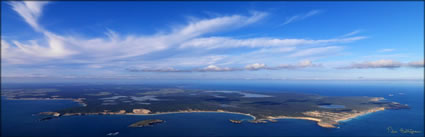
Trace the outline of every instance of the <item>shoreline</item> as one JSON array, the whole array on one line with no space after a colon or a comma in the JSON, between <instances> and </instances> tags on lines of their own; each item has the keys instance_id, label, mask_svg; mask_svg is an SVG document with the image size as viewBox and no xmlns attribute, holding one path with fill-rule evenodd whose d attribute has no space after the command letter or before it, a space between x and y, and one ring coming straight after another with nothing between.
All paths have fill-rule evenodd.
<instances>
[{"instance_id":1,"label":"shoreline","mask_svg":"<svg viewBox=\"0 0 425 137\"><path fill-rule=\"evenodd\" d=\"M252 120L257 120L256 117L250 114L243 113L237 112L233 112L221 110L213 111L194 110L181 110L183 111L167 112L159 112L148 114L127 113L121 114L115 114L111 113L107 114L101 114L104 112L85 113L80 113L79 115L84 114L87 115L139 115L143 116L156 115L173 114L184 113L225 113L243 115L248 116L252 118ZM69 100L81 104L79 105L87 106L86 104L81 101L85 99L86 98L80 98L76 99L72 98L8 98L8 97L5 99L10 100L41 100L39 101L46 100ZM61 116L67 116L78 115L78 114L71 113L66 113ZM59 113L57 112L51 112L54 113ZM39 112L42 113L44 112Z\"/></svg>"},{"instance_id":2,"label":"shoreline","mask_svg":"<svg viewBox=\"0 0 425 137\"><path fill-rule=\"evenodd\" d=\"M177 111L175 112L162 112L147 114L135 114L133 113L119 114L116 115L138 115L143 116L158 115L171 114L188 113L222 113L235 114L248 116L252 118L252 120L257 120L256 117L250 114L236 112L222 111Z\"/></svg>"},{"instance_id":3,"label":"shoreline","mask_svg":"<svg viewBox=\"0 0 425 137\"><path fill-rule=\"evenodd\" d=\"M358 117L363 116L377 112L382 111L386 110L385 109L384 107L381 107L373 109L367 111L360 114L358 114L354 116L340 119L335 120L338 122L342 122L351 120Z\"/></svg>"},{"instance_id":4,"label":"shoreline","mask_svg":"<svg viewBox=\"0 0 425 137\"><path fill-rule=\"evenodd\" d=\"M353 114L349 114L348 116L338 119L336 119L332 122L331 123L322 121L323 120L319 118L309 117L300 117L282 116L273 117L271 116L267 118L275 120L278 119L293 119L308 120L317 122L318 125L322 127L329 128L338 128L334 125L338 125L341 122L346 122L352 119L362 116L385 110L385 108L383 107L378 107L380 108L369 109L371 110L364 111L357 113Z\"/></svg>"},{"instance_id":5,"label":"shoreline","mask_svg":"<svg viewBox=\"0 0 425 137\"><path fill-rule=\"evenodd\" d=\"M147 114L128 113L116 112L111 112L107 113L103 112L85 113L68 113L60 114L60 116L64 116L85 115L123 115L144 116L151 116L158 115L186 113L222 113L235 114L248 116L252 118L252 121L266 121L281 119L291 119L308 120L317 122L318 126L326 128L337 128L337 126L334 126L339 124L339 122L343 122L355 118L376 112L386 110L383 108L375 108L369 110L353 114L350 114L342 118L337 119L329 121L324 121L324 120L320 118L310 117L304 117L282 116L270 116L266 118L258 119L254 116L250 114L243 113L237 112L233 112L221 110L214 111L192 110L186 110L171 112L159 112ZM51 112L54 113L59 113L57 112Z\"/></svg>"},{"instance_id":6,"label":"shoreline","mask_svg":"<svg viewBox=\"0 0 425 137\"><path fill-rule=\"evenodd\" d=\"M265 118L258 119L254 116L250 114L237 112L233 112L222 110L211 111L201 110L183 110L171 112L165 112L145 113L147 114L139 113L135 113L133 112L127 113L123 110L125 112L110 112L105 110L104 112L100 112L78 113L67 113L61 114L57 112L46 112L53 114L58 113L52 116L58 117L63 116L86 115L136 115L140 116L161 115L167 114L190 113L223 113L243 115L248 116L252 118L251 122L260 122L268 120L268 121L272 120L281 119L291 119L308 120L317 122L320 127L329 128L338 128L334 125L338 125L340 121L341 122L346 122L352 119L369 114L376 112L385 110L384 106L383 107L375 108L364 111L351 114L346 114L348 115L338 119L331 119L326 121L320 118L315 117L301 116L300 117L294 116L269 116ZM86 98L79 98L75 99L71 98L5 98L8 100L69 100L78 103L83 106L88 106L82 101ZM38 114L47 113L45 112L41 112ZM42 114L45 115L47 114Z\"/></svg>"}]
</instances>

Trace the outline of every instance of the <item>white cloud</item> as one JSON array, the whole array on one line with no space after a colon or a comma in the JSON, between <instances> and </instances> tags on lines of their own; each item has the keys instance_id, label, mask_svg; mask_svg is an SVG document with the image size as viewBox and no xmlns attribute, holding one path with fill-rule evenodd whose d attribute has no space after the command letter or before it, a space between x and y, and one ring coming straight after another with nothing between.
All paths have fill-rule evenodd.
<instances>
[{"instance_id":1,"label":"white cloud","mask_svg":"<svg viewBox=\"0 0 425 137\"><path fill-rule=\"evenodd\" d=\"M191 40L182 44L181 44L180 48L187 48L191 47L196 48L205 48L209 49L222 48L228 48L247 47L251 48L270 47L283 47L288 46L311 45L328 44L333 43L342 43L355 41L360 40L365 38L367 37L360 36L358 37L354 37L338 39L313 40L305 39L288 39L266 38L261 38L239 39L235 39L224 37L217 37L199 38Z\"/></svg>"},{"instance_id":2,"label":"white cloud","mask_svg":"<svg viewBox=\"0 0 425 137\"><path fill-rule=\"evenodd\" d=\"M289 55L289 57L303 57L312 56L327 55L331 55L329 54L337 52L343 49L343 47L335 46L327 46L329 47L324 47L312 48L301 50L292 54Z\"/></svg>"},{"instance_id":3,"label":"white cloud","mask_svg":"<svg viewBox=\"0 0 425 137\"><path fill-rule=\"evenodd\" d=\"M287 69L297 69L311 67L317 67L322 65L320 64L313 64L311 60L303 60L301 61L297 64L282 64L278 66L274 67L273 67L266 68L272 70Z\"/></svg>"},{"instance_id":4,"label":"white cloud","mask_svg":"<svg viewBox=\"0 0 425 137\"><path fill-rule=\"evenodd\" d=\"M367 61L360 63L354 63L349 66L343 67L340 68L347 69L360 69L377 68L388 68L390 69L394 68L398 68L402 66L402 63L398 62L399 61L387 60L379 60L375 61Z\"/></svg>"},{"instance_id":5,"label":"white cloud","mask_svg":"<svg viewBox=\"0 0 425 137\"><path fill-rule=\"evenodd\" d=\"M291 23L295 21L302 20L317 14L321 13L323 11L317 10L313 10L307 13L293 16L287 19L282 25L285 25Z\"/></svg>"},{"instance_id":6,"label":"white cloud","mask_svg":"<svg viewBox=\"0 0 425 137\"><path fill-rule=\"evenodd\" d=\"M340 37L347 37L352 36L358 34L362 32L362 30L355 30L349 33L345 34L342 36Z\"/></svg>"},{"instance_id":7,"label":"white cloud","mask_svg":"<svg viewBox=\"0 0 425 137\"><path fill-rule=\"evenodd\" d=\"M1 39L2 61L14 64L31 64L35 65L52 64L58 65L63 64L80 64L84 69L92 67L92 72L99 70L106 70L110 67L114 67L118 70L128 67L127 71L138 72L215 72L269 70L298 69L321 66L320 64L314 64L308 59L295 64L283 64L276 66L267 66L274 65L275 59L284 60L288 57L296 57L319 56L331 54L340 51L344 47L327 45L351 42L367 38L363 36L350 37L359 33L359 31L355 31L340 37L325 39L283 38L264 37L238 38L214 36L214 32L233 30L257 22L266 17L268 13L260 12L253 12L248 15L239 15L219 16L211 18L192 20L185 24L178 27L174 27L165 33L157 33L149 35L123 35L109 28L103 37L92 38L78 37L71 35L59 35L44 29L38 21L42 14L42 9L46 2L11 2L12 8L34 29L43 34L46 38L23 41ZM305 14L292 17L286 20L286 24L312 16L321 12L316 10ZM227 49L229 48L251 48L247 50L241 50L236 53L227 53L231 50L210 50L214 49ZM408 63L412 67L423 67L423 61ZM55 72L58 76L62 72ZM45 75L49 72L41 72ZM196 53L190 51L201 51ZM238 52L249 52L244 54ZM262 63L248 64L254 62Z\"/></svg>"},{"instance_id":8,"label":"white cloud","mask_svg":"<svg viewBox=\"0 0 425 137\"><path fill-rule=\"evenodd\" d=\"M39 31L43 31L43 29L38 23L38 18L40 17L42 10L43 6L48 3L47 2L37 1L25 1L21 2L11 2L10 4L15 11L19 14L20 14L23 19L32 27L36 30Z\"/></svg>"},{"instance_id":9,"label":"white cloud","mask_svg":"<svg viewBox=\"0 0 425 137\"><path fill-rule=\"evenodd\" d=\"M250 64L245 66L245 69L250 70L257 70L266 68L266 65L265 64L255 63L254 64Z\"/></svg>"},{"instance_id":10,"label":"white cloud","mask_svg":"<svg viewBox=\"0 0 425 137\"><path fill-rule=\"evenodd\" d=\"M61 58L72 55L72 54L76 54L78 52L66 48L65 45L63 38L59 36L53 35L49 35L46 40L47 42L47 47L43 46L42 46L38 43L34 41L29 42L31 43L25 44L18 41L13 41L14 45L18 46L17 47L17 48L12 50L18 50L15 52L21 52L21 55L26 55L35 57L56 58Z\"/></svg>"},{"instance_id":11,"label":"white cloud","mask_svg":"<svg viewBox=\"0 0 425 137\"><path fill-rule=\"evenodd\" d=\"M176 69L172 67L160 68L139 68L141 69L133 68L127 69L128 71L133 72L220 72L231 71L235 71L238 69L234 69L227 67L219 67L215 65L207 65L209 66L200 69L196 68L190 69L181 69L183 70Z\"/></svg>"},{"instance_id":12,"label":"white cloud","mask_svg":"<svg viewBox=\"0 0 425 137\"><path fill-rule=\"evenodd\" d=\"M244 68L247 70L258 70L262 69L273 70L290 69L297 69L310 67L314 67L321 66L320 64L313 64L311 60L303 60L296 64L282 64L278 66L270 67L264 64L258 63L248 65Z\"/></svg>"},{"instance_id":13,"label":"white cloud","mask_svg":"<svg viewBox=\"0 0 425 137\"><path fill-rule=\"evenodd\" d=\"M162 59L152 60L147 60L142 62L145 64L147 64L151 66L155 66L164 67L172 65L172 66L187 67L196 67L203 66L207 65L218 64L218 62L223 60L227 58L227 56L221 55L207 55L203 56L189 56L175 57Z\"/></svg>"},{"instance_id":14,"label":"white cloud","mask_svg":"<svg viewBox=\"0 0 425 137\"><path fill-rule=\"evenodd\" d=\"M226 67L222 68L214 65L210 65L206 67L200 70L203 71L213 71L211 72L218 71L232 71L233 69Z\"/></svg>"},{"instance_id":15,"label":"white cloud","mask_svg":"<svg viewBox=\"0 0 425 137\"><path fill-rule=\"evenodd\" d=\"M268 53L279 53L288 52L292 51L296 49L295 47L279 47L277 48L264 48L259 50L255 52L254 51L254 55L256 53L263 53L261 54Z\"/></svg>"},{"instance_id":16,"label":"white cloud","mask_svg":"<svg viewBox=\"0 0 425 137\"><path fill-rule=\"evenodd\" d=\"M13 45L3 39L1 44L5 43L9 46L2 46L3 52L7 54L2 59L9 63L22 64L39 64L40 62L67 58L60 63L98 63L107 62L146 55L154 52L166 50L178 45L183 42L187 41L205 34L216 32L222 30L227 30L233 28L238 28L258 21L267 16L267 13L261 12L252 12L251 16L236 15L216 17L217 18L203 19L189 22L187 25L175 28L169 33L164 33L147 36L143 36L131 35L123 36L111 30L106 33L107 38L100 37L98 38L85 38L70 36L61 36L43 29L37 22L42 12L42 8L45 3L35 2L12 2L11 5L25 20L29 24L36 30L45 34L45 40L32 40L23 42L12 40Z\"/></svg>"},{"instance_id":17,"label":"white cloud","mask_svg":"<svg viewBox=\"0 0 425 137\"><path fill-rule=\"evenodd\" d=\"M248 16L236 15L219 17L211 19L195 21L196 22L191 22L186 26L180 30L175 31L175 35L181 36L181 35L189 37L193 37L201 35L206 33L213 32L225 29L229 29L226 27L241 27L258 21L268 15L266 14L268 13L260 12L253 12L251 16Z\"/></svg>"},{"instance_id":18,"label":"white cloud","mask_svg":"<svg viewBox=\"0 0 425 137\"><path fill-rule=\"evenodd\" d=\"M313 64L312 61L308 60L303 60L296 64L282 64L278 66L270 67L269 68L266 64L260 63L249 64L242 68L241 68L219 67L215 65L209 65L203 68L182 69L180 70L172 68L174 67L156 68L149 68L145 67L139 68L131 68L127 69L128 71L133 72L217 72L238 71L245 71L268 70L272 70L293 69L298 69L310 67L317 67L322 65L320 64Z\"/></svg>"},{"instance_id":19,"label":"white cloud","mask_svg":"<svg viewBox=\"0 0 425 137\"><path fill-rule=\"evenodd\" d=\"M170 67L166 68L144 68L140 69L132 68L127 69L128 71L133 72L192 72L189 70L178 70L174 68Z\"/></svg>"},{"instance_id":20,"label":"white cloud","mask_svg":"<svg viewBox=\"0 0 425 137\"><path fill-rule=\"evenodd\" d=\"M302 60L304 61L300 61L299 66L302 67L308 67L313 65L311 60Z\"/></svg>"},{"instance_id":21,"label":"white cloud","mask_svg":"<svg viewBox=\"0 0 425 137\"><path fill-rule=\"evenodd\" d=\"M382 49L378 50L378 52L391 52L396 50L394 49Z\"/></svg>"}]
</instances>

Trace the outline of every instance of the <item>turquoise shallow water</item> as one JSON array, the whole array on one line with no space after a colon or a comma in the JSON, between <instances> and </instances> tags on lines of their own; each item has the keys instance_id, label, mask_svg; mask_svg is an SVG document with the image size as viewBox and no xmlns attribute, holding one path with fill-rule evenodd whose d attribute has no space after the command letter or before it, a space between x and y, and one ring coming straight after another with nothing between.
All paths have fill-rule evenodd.
<instances>
[{"instance_id":1,"label":"turquoise shallow water","mask_svg":"<svg viewBox=\"0 0 425 137\"><path fill-rule=\"evenodd\" d=\"M328 129L319 127L314 121L290 119L280 119L277 123L257 124L248 123L236 124L229 123L227 119L250 119L250 117L236 114L216 113L190 113L172 114L149 116L128 116L122 115L100 116L76 116L64 117L47 121L38 121L39 117L31 115L43 111L51 111L62 108L71 107L78 104L71 101L36 101L2 100L2 136L106 136L106 134L113 132L119 132L118 136L424 136L424 127L423 84L390 84L378 83L374 84L368 83L349 84L331 83L326 85L322 84L312 84L304 85L297 83L263 83L259 82L255 87L251 84L236 83L188 84L185 87L192 88L217 89L220 90L246 90L266 92L296 91L306 93L314 93L322 95L347 96L381 96L393 101L408 104L412 108L407 110L389 110L377 112L352 119L341 123L337 129ZM146 119L154 119L153 118L163 119L167 122L150 127L140 128L127 128L129 124ZM405 129L413 129L422 132L419 134L396 134L388 133L387 128L391 126L394 130ZM387 94L395 94L391 97Z\"/></svg>"}]
</instances>

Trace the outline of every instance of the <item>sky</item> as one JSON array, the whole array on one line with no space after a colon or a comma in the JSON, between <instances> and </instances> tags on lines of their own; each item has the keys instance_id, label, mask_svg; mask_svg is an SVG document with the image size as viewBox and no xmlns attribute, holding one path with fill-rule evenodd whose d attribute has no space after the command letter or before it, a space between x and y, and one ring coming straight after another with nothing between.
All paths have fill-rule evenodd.
<instances>
[{"instance_id":1,"label":"sky","mask_svg":"<svg viewBox=\"0 0 425 137\"><path fill-rule=\"evenodd\" d=\"M1 1L1 77L4 82L13 81L24 81L65 80L74 81L111 79L115 80L132 79L138 80L163 79L177 80L182 79L255 79L300 80L424 80L424 2L346 2L226 2L107 2L61 2L57 1L47 2L28 1L20 2L7 2Z\"/></svg>"}]
</instances>

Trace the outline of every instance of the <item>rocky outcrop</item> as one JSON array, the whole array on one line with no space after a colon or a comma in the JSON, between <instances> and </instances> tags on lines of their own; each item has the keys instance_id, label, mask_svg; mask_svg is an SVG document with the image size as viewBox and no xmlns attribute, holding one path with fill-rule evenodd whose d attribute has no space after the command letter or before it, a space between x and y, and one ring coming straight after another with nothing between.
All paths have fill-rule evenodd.
<instances>
[{"instance_id":1,"label":"rocky outcrop","mask_svg":"<svg viewBox=\"0 0 425 137\"><path fill-rule=\"evenodd\" d=\"M134 123L128 126L131 127L142 127L149 126L155 124L161 123L165 121L158 119L147 119L149 120L145 120Z\"/></svg>"},{"instance_id":2,"label":"rocky outcrop","mask_svg":"<svg viewBox=\"0 0 425 137\"><path fill-rule=\"evenodd\" d=\"M235 120L229 119L229 120L231 123L240 124L242 123L242 120Z\"/></svg>"},{"instance_id":3,"label":"rocky outcrop","mask_svg":"<svg viewBox=\"0 0 425 137\"><path fill-rule=\"evenodd\" d=\"M41 115L47 115L56 116L60 116L60 113L56 112L42 112L38 114Z\"/></svg>"}]
</instances>

